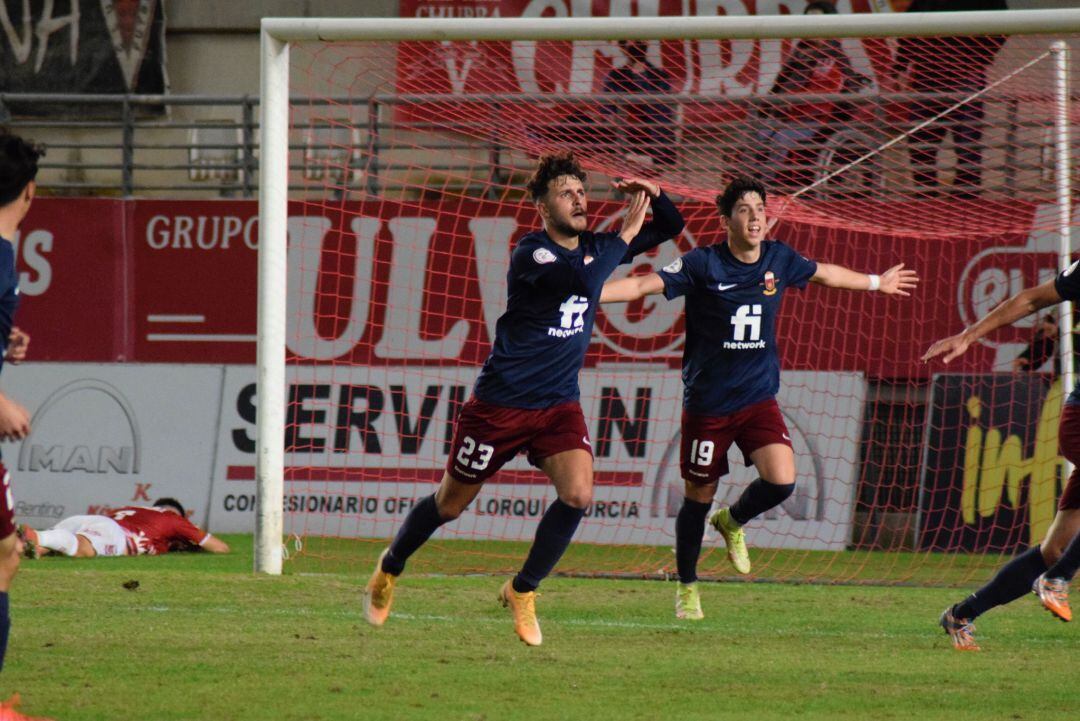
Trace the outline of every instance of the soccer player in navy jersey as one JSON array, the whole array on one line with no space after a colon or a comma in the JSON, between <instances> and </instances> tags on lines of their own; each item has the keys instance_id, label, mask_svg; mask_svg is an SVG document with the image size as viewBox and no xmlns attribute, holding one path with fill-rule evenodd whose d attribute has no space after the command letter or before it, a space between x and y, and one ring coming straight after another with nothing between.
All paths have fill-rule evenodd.
<instances>
[{"instance_id":1,"label":"soccer player in navy jersey","mask_svg":"<svg viewBox=\"0 0 1080 721\"><path fill-rule=\"evenodd\" d=\"M389 616L395 584L408 559L442 525L458 517L476 497L484 482L521 451L550 478L558 494L537 526L534 542L520 572L500 588L499 601L511 610L517 635L529 646L541 645L542 636L535 612L536 589L562 556L592 499L593 477L592 449L579 400L578 374L583 364L603 284L617 265L678 235L685 224L677 209L655 183L637 178L615 182L615 188L630 195L623 227L617 232L594 233L587 230L586 176L571 152L543 156L527 186L544 227L519 239L512 253L507 278L507 310L497 321L493 348L477 379L473 395L458 415L447 466L437 492L414 505L389 547L382 554L363 595L366 621L380 627ZM645 224L645 213L651 203L654 219Z\"/></svg>"},{"instance_id":2,"label":"soccer player in navy jersey","mask_svg":"<svg viewBox=\"0 0 1080 721\"><path fill-rule=\"evenodd\" d=\"M1056 514L1041 544L1033 546L1006 563L988 583L942 613L939 622L957 650L980 650L975 638L974 619L991 609L1011 602L1032 590L1049 611L1062 620L1071 620L1071 610L1068 603L1068 584L1080 564L1080 468L1072 472L1060 497ZM939 357L946 364L966 351L972 343L1001 327L1009 325L1026 316L1062 302L1080 300L1080 274L1077 261L1055 277L1037 286L1020 291L960 333L936 342L923 355L924 362ZM1062 455L1075 466L1080 466L1080 383L1069 394L1059 422L1059 444Z\"/></svg>"},{"instance_id":3,"label":"soccer player in navy jersey","mask_svg":"<svg viewBox=\"0 0 1080 721\"><path fill-rule=\"evenodd\" d=\"M3 360L22 360L29 337L14 329L14 315L19 302L18 275L15 265L14 241L17 230L29 209L35 194L39 158L43 155L43 149L11 133L0 130L0 337L4 343ZM15 530L10 474L0 461L0 584L0 668L5 657L10 627L8 592L19 565L19 543ZM0 392L0 440L21 440L30 433L30 417L25 408ZM13 708L18 704L17 695L0 704L0 720L19 721L27 718Z\"/></svg>"},{"instance_id":4,"label":"soccer player in navy jersey","mask_svg":"<svg viewBox=\"0 0 1080 721\"><path fill-rule=\"evenodd\" d=\"M680 467L685 487L685 498L676 520L676 557L679 580L676 597L676 617L695 620L703 618L697 583L697 566L707 515L716 494L720 477L728 473L727 452L732 443L738 444L748 465L753 463L759 475L730 508L720 508L709 520L725 540L728 558L740 574L750 573L751 565L742 525L786 500L795 489L795 461L790 436L774 396L778 393L780 366L774 327L783 294L788 287L804 288L808 281L835 288L876 291L906 296L918 281L915 273L897 264L879 276L859 273L840 266L808 260L779 240L767 240L766 189L758 180L743 177L732 181L716 200L727 230L727 241L693 250L656 273L606 283L601 302L629 301L660 292L668 299L686 295L686 342L683 358L684 404L681 426Z\"/></svg>"},{"instance_id":5,"label":"soccer player in navy jersey","mask_svg":"<svg viewBox=\"0 0 1080 721\"><path fill-rule=\"evenodd\" d=\"M14 135L0 130L0 338L5 339L5 355L7 351L7 340L12 333L15 312L19 301L18 284L13 243L17 229L29 210L36 191L36 176L42 149ZM0 587L0 667L3 662L10 626L8 591L19 564L19 558L13 513L13 500L10 485L10 474L0 462ZM25 408L0 392L0 440L18 440L26 437L30 430L30 417Z\"/></svg>"}]
</instances>

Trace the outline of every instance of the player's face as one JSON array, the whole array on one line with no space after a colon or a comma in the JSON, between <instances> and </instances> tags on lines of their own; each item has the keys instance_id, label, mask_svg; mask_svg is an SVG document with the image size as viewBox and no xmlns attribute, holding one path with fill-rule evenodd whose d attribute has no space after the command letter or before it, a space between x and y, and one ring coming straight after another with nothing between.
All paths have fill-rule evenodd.
<instances>
[{"instance_id":1,"label":"player's face","mask_svg":"<svg viewBox=\"0 0 1080 721\"><path fill-rule=\"evenodd\" d=\"M766 229L765 202L758 193L752 191L746 193L735 203L730 216L727 220L729 240L741 245L748 245L757 246L764 240Z\"/></svg>"},{"instance_id":2,"label":"player's face","mask_svg":"<svg viewBox=\"0 0 1080 721\"><path fill-rule=\"evenodd\" d=\"M568 175L562 175L549 182L547 193L537 206L548 229L566 237L575 237L587 229L587 198L583 184L578 178Z\"/></svg>"}]
</instances>

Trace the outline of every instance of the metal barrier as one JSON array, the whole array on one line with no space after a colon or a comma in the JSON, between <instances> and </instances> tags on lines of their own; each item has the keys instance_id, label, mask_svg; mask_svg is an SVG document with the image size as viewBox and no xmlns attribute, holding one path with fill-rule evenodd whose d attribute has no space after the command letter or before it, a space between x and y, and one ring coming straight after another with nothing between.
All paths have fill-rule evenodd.
<instances>
[{"instance_id":1,"label":"metal barrier","mask_svg":"<svg viewBox=\"0 0 1080 721\"><path fill-rule=\"evenodd\" d=\"M94 109L79 116L13 117L8 126L47 145L50 151L42 164L42 187L46 192L75 195L255 197L258 183L258 98L253 96L0 94L0 108L35 104ZM360 98L296 98L293 105L293 134L290 141L290 190L298 194L330 191L339 197L355 193L394 197L440 192L438 187L424 188L422 178L441 179L443 191L489 193L516 174L530 171L533 157L493 134L490 126L396 122L390 109L404 105L463 102L459 95L383 95ZM855 109L850 121L806 143L790 164L791 173L764 173L779 192L793 191L887 140L879 115L885 105L928 99L923 95L866 96L846 94L721 98L675 94L658 96L613 94L602 96L603 106L662 102L674 109L676 142L678 158L650 167L648 150L629 156L631 169L679 179L680 184L714 187L724 169L746 164L747 143L768 144L769 108L781 103L842 102ZM1041 121L1016 98L987 99L987 129L983 142L986 171L1000 173L987 187L1003 193L1045 192L1045 148L1049 114ZM627 159L623 124L600 118L583 126L565 118L533 127L535 145L582 145L619 166ZM913 197L928 189L914 186L902 160L883 158L849 179L817 190L816 197L852 192L852 181L868 192L888 191L898 197ZM468 102L552 107L549 95L470 95ZM598 96L559 98L559 108L597 107ZM712 108L723 121L684 121ZM764 172L769 169L767 157L753 160Z\"/></svg>"}]
</instances>

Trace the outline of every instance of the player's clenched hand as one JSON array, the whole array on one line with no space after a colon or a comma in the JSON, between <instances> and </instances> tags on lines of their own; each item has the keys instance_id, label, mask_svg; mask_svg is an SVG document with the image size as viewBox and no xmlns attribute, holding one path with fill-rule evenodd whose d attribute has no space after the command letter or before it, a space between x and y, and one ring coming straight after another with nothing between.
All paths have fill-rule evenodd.
<instances>
[{"instance_id":1,"label":"player's clenched hand","mask_svg":"<svg viewBox=\"0 0 1080 721\"><path fill-rule=\"evenodd\" d=\"M631 196L621 230L620 235L624 242L629 243L638 235L644 223L646 212L649 206L649 197L645 190L639 190Z\"/></svg>"},{"instance_id":2,"label":"player's clenched hand","mask_svg":"<svg viewBox=\"0 0 1080 721\"><path fill-rule=\"evenodd\" d=\"M629 178L612 182L613 187L623 193L635 193L643 190L652 198L658 197L661 191L660 186L654 182L641 178Z\"/></svg>"},{"instance_id":3,"label":"player's clenched hand","mask_svg":"<svg viewBox=\"0 0 1080 721\"><path fill-rule=\"evenodd\" d=\"M880 276L880 284L879 291L886 294L893 294L905 296L911 295L907 291L914 289L919 281L916 270L903 270L905 264L901 263L890 268Z\"/></svg>"},{"instance_id":4,"label":"player's clenched hand","mask_svg":"<svg viewBox=\"0 0 1080 721\"><path fill-rule=\"evenodd\" d=\"M7 349L4 356L5 361L15 364L25 360L30 340L30 336L18 327L12 327L8 340Z\"/></svg>"},{"instance_id":5,"label":"player's clenched hand","mask_svg":"<svg viewBox=\"0 0 1080 721\"><path fill-rule=\"evenodd\" d=\"M30 431L30 417L26 409L18 403L0 394L0 440L20 440L26 437Z\"/></svg>"},{"instance_id":6,"label":"player's clenched hand","mask_svg":"<svg viewBox=\"0 0 1080 721\"><path fill-rule=\"evenodd\" d=\"M928 361L938 356L944 355L942 362L947 363L965 352L972 343L964 333L961 333L935 342L923 355L921 360Z\"/></svg>"}]
</instances>

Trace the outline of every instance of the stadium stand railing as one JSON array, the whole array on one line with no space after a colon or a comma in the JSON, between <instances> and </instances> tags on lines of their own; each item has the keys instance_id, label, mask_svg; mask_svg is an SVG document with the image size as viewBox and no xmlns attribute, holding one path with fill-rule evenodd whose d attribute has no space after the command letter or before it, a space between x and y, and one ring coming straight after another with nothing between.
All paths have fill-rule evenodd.
<instances>
[{"instance_id":1,"label":"stadium stand railing","mask_svg":"<svg viewBox=\"0 0 1080 721\"><path fill-rule=\"evenodd\" d=\"M93 107L101 112L72 114L61 111L43 116L12 114L6 125L47 145L51 151L42 164L42 189L53 195L228 197L255 198L258 188L258 98L252 96L0 94L0 107ZM409 198L418 192L415 171L418 157L424 157L426 193L454 192L486 195L505 178L480 177L476 171L527 174L533 160L509 145L478 141L464 122L456 134L444 124L437 130L420 123L404 123L391 118L395 108L422 101L435 103L455 97L382 94L366 98L304 99L296 104L290 150L296 152L289 189L301 193L312 188L307 181L328 176L348 194ZM791 100L786 96L723 97L676 94L660 96L605 96L604 103L615 105L663 100L676 108L679 160L683 178L715 185L716 167L727 167L745 148L745 139L772 122L762 110ZM853 112L839 133L806 142L793 156L790 175L773 184L780 193L796 190L886 141L877 116L890 103L921 102L929 97L924 92L869 96L799 94L798 102L846 102ZM1014 100L1003 100L994 113L997 129L982 140L987 157L1006 174L995 190L1018 195L1045 184L1052 162L1052 135ZM815 188L818 198L848 192L853 181L896 198L917 197L921 192L902 163L903 143L858 174L844 174ZM537 125L536 132L602 155L617 153L619 123L602 120L579 124ZM510 96L477 95L478 102L549 103L547 96L521 94ZM713 119L687 115L710 107L715 110ZM935 94L932 100L958 100L961 95ZM595 103L595 96L565 102ZM495 162L477 163L476 158L490 158Z\"/></svg>"}]
</instances>

